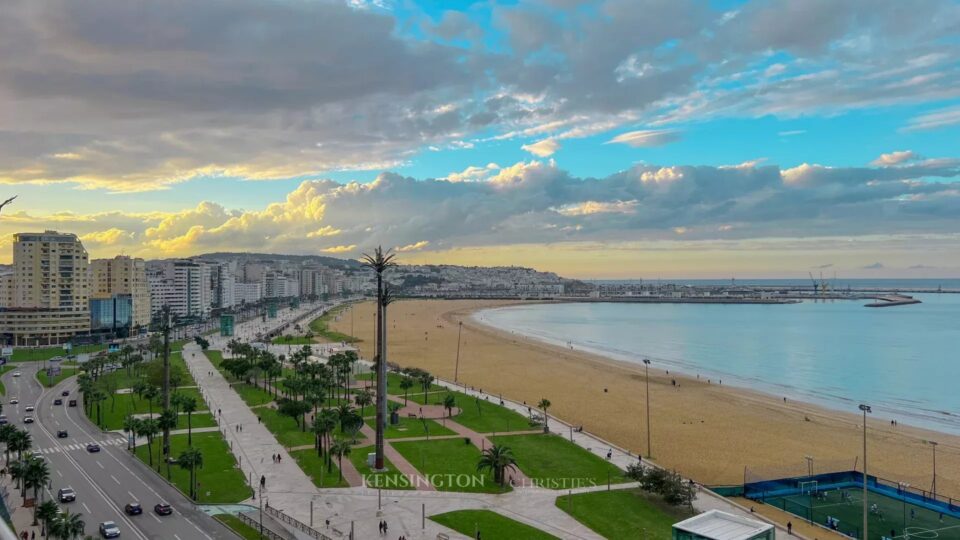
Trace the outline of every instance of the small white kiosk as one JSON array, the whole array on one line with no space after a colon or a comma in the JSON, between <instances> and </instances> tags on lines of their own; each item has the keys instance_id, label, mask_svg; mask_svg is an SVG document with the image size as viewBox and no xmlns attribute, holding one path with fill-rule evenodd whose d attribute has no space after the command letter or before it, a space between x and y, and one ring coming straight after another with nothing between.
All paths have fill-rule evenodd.
<instances>
[{"instance_id":1,"label":"small white kiosk","mask_svg":"<svg viewBox=\"0 0 960 540\"><path fill-rule=\"evenodd\" d=\"M672 540L775 540L775 529L773 525L737 516L717 510L711 510L673 525Z\"/></svg>"}]
</instances>

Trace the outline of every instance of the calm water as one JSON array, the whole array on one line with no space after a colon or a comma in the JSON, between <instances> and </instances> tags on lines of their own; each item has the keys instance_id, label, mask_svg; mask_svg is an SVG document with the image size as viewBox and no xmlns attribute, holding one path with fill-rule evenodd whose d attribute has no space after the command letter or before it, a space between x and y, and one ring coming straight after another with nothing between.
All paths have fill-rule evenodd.
<instances>
[{"instance_id":1,"label":"calm water","mask_svg":"<svg viewBox=\"0 0 960 540\"><path fill-rule=\"evenodd\" d=\"M481 322L529 336L638 363L646 356L657 366L770 393L813 402L854 413L859 402L871 403L877 415L939 430L960 434L960 294L915 295L923 304L875 309L863 307L864 301L813 301L789 305L605 304L593 303L524 306L486 310L474 316Z\"/></svg>"}]
</instances>

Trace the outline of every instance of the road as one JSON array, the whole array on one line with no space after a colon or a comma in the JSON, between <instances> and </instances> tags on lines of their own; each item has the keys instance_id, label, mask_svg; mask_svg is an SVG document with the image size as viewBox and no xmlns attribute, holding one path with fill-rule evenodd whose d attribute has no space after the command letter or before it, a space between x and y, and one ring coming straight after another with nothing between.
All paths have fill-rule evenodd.
<instances>
[{"instance_id":1,"label":"road","mask_svg":"<svg viewBox=\"0 0 960 540\"><path fill-rule=\"evenodd\" d=\"M77 501L60 505L74 512L82 512L87 534L97 535L100 521L114 521L119 526L122 538L192 540L237 539L236 535L222 524L195 508L188 499L126 450L126 437L120 434L102 432L84 416L82 406L68 407L69 399L79 399L74 376L49 389L44 389L35 376L42 362L19 363L18 369L5 373L2 378L7 390L3 411L11 423L30 432L33 442L33 451L49 461L52 481L43 498L55 498L59 488L71 487L77 492ZM159 517L153 511L153 505L162 501L174 506L174 515ZM135 500L145 509L142 515L127 516L123 510L124 505ZM98 453L87 453L86 444L97 442L102 450ZM36 421L32 424L23 424L23 418L32 415ZM57 438L57 430L67 430L69 437ZM29 414L25 410L30 404L37 410ZM63 399L63 405L53 405L56 398ZM70 397L61 397L61 391L70 391ZM9 404L12 398L18 398L19 404Z\"/></svg>"}]
</instances>

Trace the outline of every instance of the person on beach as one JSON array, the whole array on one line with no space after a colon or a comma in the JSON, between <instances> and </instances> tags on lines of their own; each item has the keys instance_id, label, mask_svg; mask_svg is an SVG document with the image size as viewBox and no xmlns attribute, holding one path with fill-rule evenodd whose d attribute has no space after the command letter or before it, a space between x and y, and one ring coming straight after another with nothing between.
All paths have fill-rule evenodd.
<instances>
[{"instance_id":1,"label":"person on beach","mask_svg":"<svg viewBox=\"0 0 960 540\"><path fill-rule=\"evenodd\" d=\"M788 521L787 525L787 529L788 535L792 535L792 522Z\"/></svg>"}]
</instances>

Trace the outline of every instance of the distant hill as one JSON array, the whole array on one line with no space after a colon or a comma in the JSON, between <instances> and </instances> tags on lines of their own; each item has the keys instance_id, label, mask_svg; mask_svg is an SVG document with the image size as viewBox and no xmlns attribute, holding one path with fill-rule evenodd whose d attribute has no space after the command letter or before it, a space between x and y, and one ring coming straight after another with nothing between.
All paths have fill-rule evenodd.
<instances>
[{"instance_id":1,"label":"distant hill","mask_svg":"<svg viewBox=\"0 0 960 540\"><path fill-rule=\"evenodd\" d=\"M278 254L258 253L224 252L214 252L200 255L194 258L209 260L218 260L231 259L245 261L254 261L265 260L263 261L284 260L295 261L299 262L310 261L316 262L325 266L347 270L355 270L361 267L359 261L351 259L343 259L334 257L317 255L296 255Z\"/></svg>"}]
</instances>

